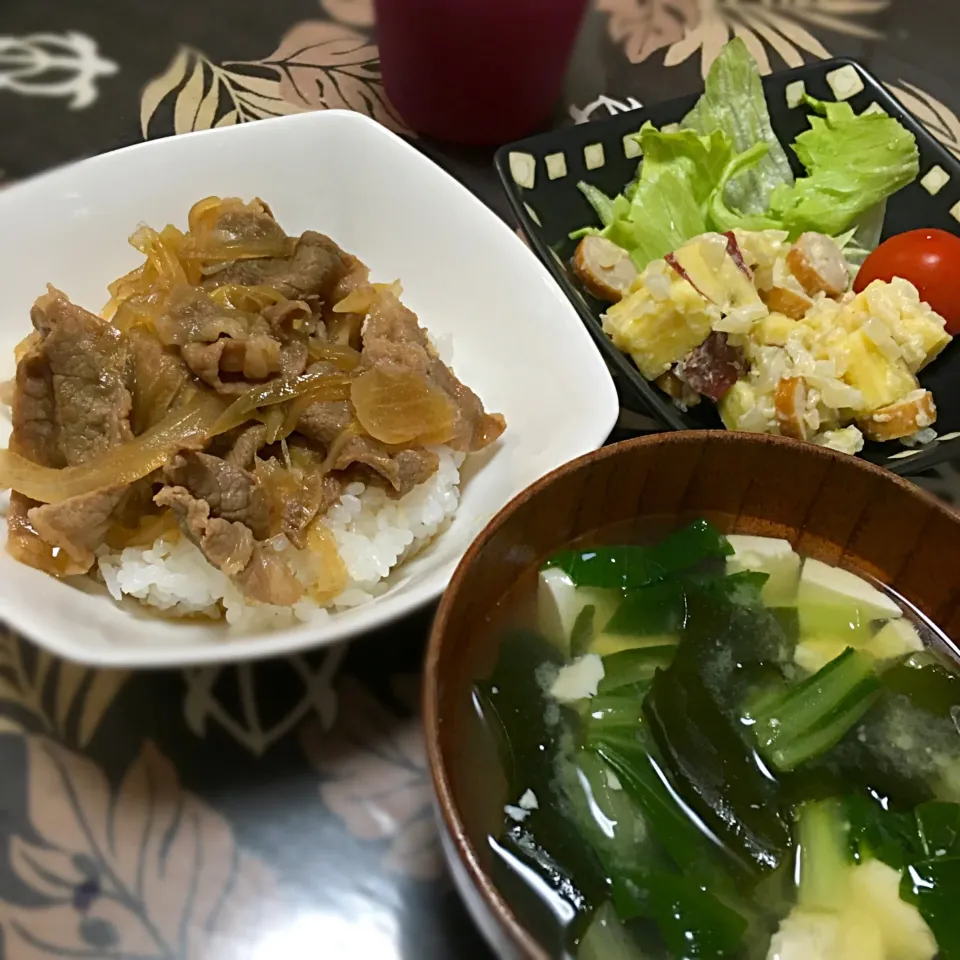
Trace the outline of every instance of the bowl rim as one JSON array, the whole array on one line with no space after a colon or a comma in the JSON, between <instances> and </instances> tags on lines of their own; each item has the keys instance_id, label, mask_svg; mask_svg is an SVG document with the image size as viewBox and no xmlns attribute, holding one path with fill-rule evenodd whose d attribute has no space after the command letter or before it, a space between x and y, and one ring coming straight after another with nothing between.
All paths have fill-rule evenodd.
<instances>
[{"instance_id":1,"label":"bowl rim","mask_svg":"<svg viewBox=\"0 0 960 960\"><path fill-rule=\"evenodd\" d=\"M448 642L447 624L467 571L495 534L505 526L519 508L561 477L638 447L670 444L681 445L705 442L791 447L831 461L848 462L853 468L883 479L930 506L952 524L960 521L960 512L924 489L880 466L835 450L779 436L736 431L684 430L658 433L607 445L568 462L538 480L516 496L493 517L475 539L459 563L442 597L431 628L425 659L421 704L428 765L435 794L437 814L467 875L502 929L525 960L550 960L548 954L518 919L480 863L478 855L465 830L440 742L439 683L438 670L441 652Z\"/></svg>"},{"instance_id":2,"label":"bowl rim","mask_svg":"<svg viewBox=\"0 0 960 960\"><path fill-rule=\"evenodd\" d=\"M332 611L329 620L299 622L273 629L258 629L248 633L214 635L170 647L155 639L92 646L65 633L32 625L15 615L24 602L14 596L0 597L0 622L62 659L98 668L166 669L264 659L326 648L388 625L438 600L462 552L468 547L476 527L464 525L454 554L413 583L359 605L347 620ZM345 109L306 112L274 119L302 136L318 125L339 132L344 148L365 149L366 137L403 153L405 163L430 173L432 181L444 180L456 187L458 209L484 222L467 231L478 238L478 248L494 244L506 250L521 270L532 297L546 303L555 318L562 312L571 329L559 331L566 339L579 338L583 349L589 348L589 336L572 305L541 260L492 208L427 154L370 117ZM96 187L89 178L134 167L146 153L183 158L218 143L270 138L279 127L244 124L140 142L68 163L12 184L0 194L0 213L7 212L10 204L25 202L40 206L52 192L76 189L96 205ZM602 357L590 348L588 363L596 413L579 431L575 450L597 449L605 442L621 411L615 386ZM511 483L496 499L503 504L512 485L503 465L483 465L467 482L482 486L493 470L492 486ZM261 192L269 191L270 174L261 172ZM136 634L140 621L132 615L124 622ZM434 325L430 315L420 312L421 323L429 329ZM443 528L427 548L451 532ZM488 227L495 237L489 240L481 227Z\"/></svg>"}]
</instances>

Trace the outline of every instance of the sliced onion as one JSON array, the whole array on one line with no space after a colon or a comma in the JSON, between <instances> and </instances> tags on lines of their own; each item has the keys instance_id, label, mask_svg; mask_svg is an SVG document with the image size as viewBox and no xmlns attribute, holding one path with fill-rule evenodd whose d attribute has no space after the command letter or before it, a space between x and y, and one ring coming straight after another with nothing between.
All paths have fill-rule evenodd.
<instances>
[{"instance_id":1,"label":"sliced onion","mask_svg":"<svg viewBox=\"0 0 960 960\"><path fill-rule=\"evenodd\" d=\"M346 297L336 303L332 308L334 313L366 313L384 293L391 293L398 298L402 293L402 287L398 279L389 284L377 283L360 286L348 293Z\"/></svg>"},{"instance_id":2,"label":"sliced onion","mask_svg":"<svg viewBox=\"0 0 960 960\"><path fill-rule=\"evenodd\" d=\"M437 443L445 442L453 434L454 407L446 393L430 383L425 376L414 371L388 371L376 366L367 370L353 381L351 396L358 421L369 435L387 444L403 444L415 441Z\"/></svg>"},{"instance_id":3,"label":"sliced onion","mask_svg":"<svg viewBox=\"0 0 960 960\"><path fill-rule=\"evenodd\" d=\"M172 510L166 509L158 513L150 513L139 518L136 527L131 529L115 523L105 536L105 542L111 549L116 551L131 547L148 547L161 538L168 541L179 539L180 533L179 522Z\"/></svg>"},{"instance_id":4,"label":"sliced onion","mask_svg":"<svg viewBox=\"0 0 960 960\"><path fill-rule=\"evenodd\" d=\"M292 255L296 247L296 238L286 237L274 220L271 235L248 237L232 236L220 229L220 217L227 213L250 213L272 218L269 209L257 198L248 204L236 198L222 198L211 196L197 202L191 209L188 215L189 232L181 248L180 257L186 262L213 261L229 261L241 259L283 257Z\"/></svg>"},{"instance_id":5,"label":"sliced onion","mask_svg":"<svg viewBox=\"0 0 960 960\"><path fill-rule=\"evenodd\" d=\"M349 574L338 549L335 537L329 527L319 519L311 525L307 534L307 549L310 553L312 580L308 589L308 593L314 601L321 605L328 603L341 593L349 583Z\"/></svg>"},{"instance_id":6,"label":"sliced onion","mask_svg":"<svg viewBox=\"0 0 960 960\"><path fill-rule=\"evenodd\" d=\"M167 463L169 459L185 446L204 440L211 435L211 429L223 412L223 401L214 394L201 394L189 403L170 414L154 427L129 442L118 445L89 463L57 469L39 465L9 450L0 451L0 488L15 490L40 503L56 503L109 486L133 482L147 476Z\"/></svg>"},{"instance_id":7,"label":"sliced onion","mask_svg":"<svg viewBox=\"0 0 960 960\"><path fill-rule=\"evenodd\" d=\"M209 196L194 203L188 214L188 227L190 233L196 233L213 228L223 202L219 196Z\"/></svg>"},{"instance_id":8,"label":"sliced onion","mask_svg":"<svg viewBox=\"0 0 960 960\"><path fill-rule=\"evenodd\" d=\"M275 458L265 459L257 458L254 467L254 475L268 505L270 536L278 536L282 533L284 512L287 504L301 493L301 486L298 477Z\"/></svg>"},{"instance_id":9,"label":"sliced onion","mask_svg":"<svg viewBox=\"0 0 960 960\"><path fill-rule=\"evenodd\" d=\"M33 330L16 345L14 349L14 355L16 363L19 364L22 359L31 349L42 341L42 336L37 330Z\"/></svg>"},{"instance_id":10,"label":"sliced onion","mask_svg":"<svg viewBox=\"0 0 960 960\"><path fill-rule=\"evenodd\" d=\"M13 494L7 515L7 534L6 549L11 556L20 562L56 577L61 578L86 572L82 565L77 565L63 549L51 545L41 538L29 521L28 510L38 504Z\"/></svg>"},{"instance_id":11,"label":"sliced onion","mask_svg":"<svg viewBox=\"0 0 960 960\"><path fill-rule=\"evenodd\" d=\"M224 411L213 426L211 436L225 432L247 421L255 411L263 407L285 402L310 393L317 400L341 400L349 398L351 379L345 375L317 373L307 373L293 379L276 379L248 391L242 395Z\"/></svg>"},{"instance_id":12,"label":"sliced onion","mask_svg":"<svg viewBox=\"0 0 960 960\"><path fill-rule=\"evenodd\" d=\"M266 307L286 301L286 297L274 288L264 285L247 285L228 283L209 291L209 297L219 304L233 309L251 312L258 312Z\"/></svg>"},{"instance_id":13,"label":"sliced onion","mask_svg":"<svg viewBox=\"0 0 960 960\"><path fill-rule=\"evenodd\" d=\"M311 361L328 361L333 363L340 369L344 371L351 371L360 363L360 352L347 344L318 340L311 338L308 342L308 353Z\"/></svg>"},{"instance_id":14,"label":"sliced onion","mask_svg":"<svg viewBox=\"0 0 960 960\"><path fill-rule=\"evenodd\" d=\"M265 425L266 429L264 440L266 445L271 445L287 435L284 431L286 419L284 411L281 407L275 405L270 407L265 411L258 414L258 418Z\"/></svg>"},{"instance_id":15,"label":"sliced onion","mask_svg":"<svg viewBox=\"0 0 960 960\"><path fill-rule=\"evenodd\" d=\"M328 448L326 456L318 470L321 476L333 470L343 448L354 438L363 436L364 431L357 420L352 420L334 439Z\"/></svg>"}]
</instances>

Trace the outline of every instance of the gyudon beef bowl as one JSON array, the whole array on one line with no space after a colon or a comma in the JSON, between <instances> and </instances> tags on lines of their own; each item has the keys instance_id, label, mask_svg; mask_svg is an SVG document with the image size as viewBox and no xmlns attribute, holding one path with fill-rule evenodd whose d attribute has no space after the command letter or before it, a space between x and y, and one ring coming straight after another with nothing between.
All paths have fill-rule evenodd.
<instances>
[{"instance_id":1,"label":"gyudon beef bowl","mask_svg":"<svg viewBox=\"0 0 960 960\"><path fill-rule=\"evenodd\" d=\"M954 641L960 630L960 517L931 496L869 463L787 439L691 431L629 441L583 457L534 484L499 514L469 549L440 605L428 652L423 713L445 852L471 912L502 957L662 960L689 957L847 960L852 957L929 959L953 956L960 801L960 666Z\"/></svg>"},{"instance_id":2,"label":"gyudon beef bowl","mask_svg":"<svg viewBox=\"0 0 960 960\"><path fill-rule=\"evenodd\" d=\"M337 638L383 621L435 596L474 532L512 494L560 461L602 443L616 414L615 394L600 360L576 355L581 333L569 307L518 240L460 187L396 138L360 117L332 114L267 125L288 148L254 161L255 128L183 138L118 152L23 185L0 198L11 220L27 223L4 296L4 335L13 374L4 386L11 436L0 456L0 487L9 490L0 614L40 642L85 660L147 662L244 656ZM51 241L29 219L36 202L52 195L60 205L64 226ZM391 159L394 182L389 191L367 178L360 158L374 151ZM545 371L531 373L519 358L538 348L548 324L565 335L547 351ZM576 412L559 383L576 375L583 408ZM506 360L493 346L507 335L519 354ZM545 441L553 420L570 415L568 429ZM419 199L443 208L430 218L417 217ZM223 143L247 158L222 167ZM527 456L508 464L503 455L525 443ZM327 159L314 169L306 158L319 150ZM497 285L483 284L486 269L499 271ZM164 185L143 190L162 167Z\"/></svg>"},{"instance_id":3,"label":"gyudon beef bowl","mask_svg":"<svg viewBox=\"0 0 960 960\"><path fill-rule=\"evenodd\" d=\"M29 313L34 330L15 348L18 360L11 401L12 430L9 447L0 457L0 484L11 487L7 550L16 559L56 577L87 575L100 579L117 601L125 595L169 616L201 615L247 629L315 618L327 607L350 607L371 599L390 570L430 541L456 509L460 468L466 455L496 442L506 427L503 415L487 413L478 397L445 365L416 316L400 300L400 284L372 284L367 265L315 230L289 238L263 201L208 197L191 206L187 229L141 227L131 238L145 262L110 285L111 298L98 317L50 286Z\"/></svg>"}]
</instances>

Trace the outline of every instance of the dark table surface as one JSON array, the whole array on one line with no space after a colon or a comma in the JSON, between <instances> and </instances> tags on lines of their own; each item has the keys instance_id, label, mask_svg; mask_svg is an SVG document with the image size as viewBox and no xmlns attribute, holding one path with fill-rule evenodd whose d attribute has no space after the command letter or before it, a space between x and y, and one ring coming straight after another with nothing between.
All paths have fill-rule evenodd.
<instances>
[{"instance_id":1,"label":"dark table surface","mask_svg":"<svg viewBox=\"0 0 960 960\"><path fill-rule=\"evenodd\" d=\"M91 670L59 661L9 633L0 637L0 959L119 958L126 960L310 960L490 957L446 876L432 819L431 794L417 715L419 674L431 609L343 647L252 664L149 673ZM351 107L402 130L381 89L371 0L164 0L4 0L0 22L0 183L7 184L53 166L140 140L312 109ZM583 122L694 90L719 47L733 34L743 36L765 71L828 56L851 56L864 62L952 150L960 155L960 68L949 0L593 0L554 123ZM460 150L420 140L419 147L508 218L488 152ZM960 476L944 467L919 482L960 505ZM615 438L650 428L643 419L625 412Z\"/></svg>"}]
</instances>

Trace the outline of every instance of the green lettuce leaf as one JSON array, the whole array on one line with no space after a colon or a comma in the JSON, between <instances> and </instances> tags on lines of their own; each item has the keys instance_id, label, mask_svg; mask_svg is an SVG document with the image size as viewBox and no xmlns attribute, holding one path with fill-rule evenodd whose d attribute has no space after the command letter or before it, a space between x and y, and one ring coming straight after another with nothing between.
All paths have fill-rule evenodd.
<instances>
[{"instance_id":1,"label":"green lettuce leaf","mask_svg":"<svg viewBox=\"0 0 960 960\"><path fill-rule=\"evenodd\" d=\"M707 211L710 197L730 159L731 149L728 137L719 130L703 137L690 130L658 131L648 121L637 135L644 158L639 170L639 178L629 187L630 197L622 194L612 199L588 184L581 183L580 187L604 226L601 234L628 250L639 268L675 249L689 239L708 230Z\"/></svg>"},{"instance_id":2,"label":"green lettuce leaf","mask_svg":"<svg viewBox=\"0 0 960 960\"><path fill-rule=\"evenodd\" d=\"M767 211L773 189L792 184L794 179L787 154L772 129L759 71L743 40L737 37L725 45L713 63L705 82L705 92L680 125L702 135L708 135L718 130L728 137L734 153L742 153L760 143L767 144L768 150L748 172L726 184L725 199L734 208L748 214L758 214Z\"/></svg>"},{"instance_id":3,"label":"green lettuce leaf","mask_svg":"<svg viewBox=\"0 0 960 960\"><path fill-rule=\"evenodd\" d=\"M919 156L915 138L894 118L881 113L855 113L848 102L825 102L806 96L805 101L815 114L810 117L810 129L799 135L793 147L808 174L791 185L776 188L771 197L770 212L794 237L807 229L834 235L840 234L878 204L915 179L919 171Z\"/></svg>"},{"instance_id":4,"label":"green lettuce leaf","mask_svg":"<svg viewBox=\"0 0 960 960\"><path fill-rule=\"evenodd\" d=\"M705 92L679 129L658 132L649 122L636 135L644 156L635 179L614 199L588 184L579 185L602 223L600 233L628 251L639 269L706 231L784 229L793 240L807 230L838 236L853 228L854 232L846 241L851 259L860 260L878 243L887 198L913 180L920 171L915 137L894 118L882 113L856 114L848 103L827 103L805 96L805 103L811 111L810 127L791 145L807 174L794 182L787 155L772 130L757 66L739 37L726 45L710 70ZM570 235L575 238L598 230L589 226Z\"/></svg>"}]
</instances>

